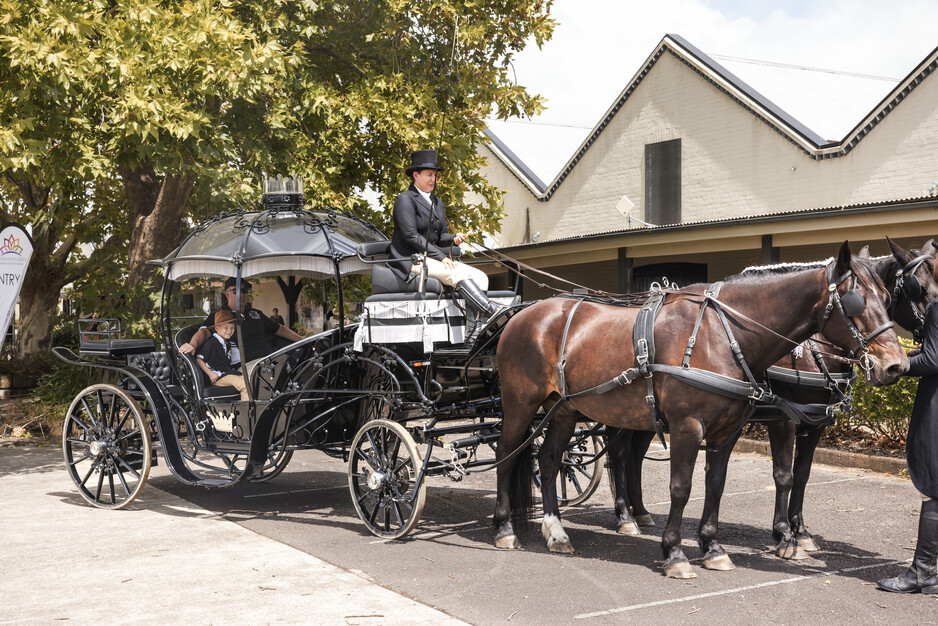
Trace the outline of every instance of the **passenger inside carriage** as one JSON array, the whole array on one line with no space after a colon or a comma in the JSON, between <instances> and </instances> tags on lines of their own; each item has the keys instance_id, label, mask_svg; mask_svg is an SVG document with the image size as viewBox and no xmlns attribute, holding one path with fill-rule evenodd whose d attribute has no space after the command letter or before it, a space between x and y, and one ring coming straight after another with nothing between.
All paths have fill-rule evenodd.
<instances>
[{"instance_id":1,"label":"passenger inside carriage","mask_svg":"<svg viewBox=\"0 0 938 626\"><path fill-rule=\"evenodd\" d=\"M276 350L275 337L280 337L291 342L301 341L302 337L291 329L275 322L258 310L253 308L250 303L251 285L246 281L242 280L241 312L243 317L241 323L241 330L245 351L245 360L249 374L255 362ZM215 310L206 319L203 325L189 341L180 345L179 352L185 354L195 354L200 346L213 335L209 329L215 324ZM232 313L237 307L236 279L232 277L225 281L225 299L220 310ZM242 359L233 335L229 340L232 366L240 364Z\"/></svg>"},{"instance_id":2,"label":"passenger inside carriage","mask_svg":"<svg viewBox=\"0 0 938 626\"><path fill-rule=\"evenodd\" d=\"M230 340L235 333L234 314L225 310L219 310L214 317L214 332L210 338L203 343L197 355L197 363L213 385L218 386L233 386L240 392L242 402L249 399L243 377L236 366L232 364Z\"/></svg>"}]
</instances>

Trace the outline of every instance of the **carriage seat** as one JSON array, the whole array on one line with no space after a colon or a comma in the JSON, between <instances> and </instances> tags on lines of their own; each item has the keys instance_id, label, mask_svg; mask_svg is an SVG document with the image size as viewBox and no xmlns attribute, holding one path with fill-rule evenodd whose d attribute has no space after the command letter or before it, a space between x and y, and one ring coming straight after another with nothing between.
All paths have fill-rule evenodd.
<instances>
[{"instance_id":1,"label":"carriage seat","mask_svg":"<svg viewBox=\"0 0 938 626\"><path fill-rule=\"evenodd\" d=\"M77 322L79 334L79 353L83 355L113 358L124 358L131 355L151 353L156 347L151 339L125 339L121 337L121 327L120 320L116 318L79 318Z\"/></svg>"},{"instance_id":2,"label":"carriage seat","mask_svg":"<svg viewBox=\"0 0 938 626\"><path fill-rule=\"evenodd\" d=\"M146 372L154 379L165 384L171 380L171 370L167 354L163 351L132 355L127 357L127 364L132 367L135 367Z\"/></svg>"},{"instance_id":3,"label":"carriage seat","mask_svg":"<svg viewBox=\"0 0 938 626\"><path fill-rule=\"evenodd\" d=\"M435 297L442 293L444 287L436 278L428 277L424 294L418 293L419 276L414 275L408 280L403 280L383 262L387 259L390 253L390 240L361 243L358 248L359 257L372 263L372 289L374 294L410 294L406 299L412 299L416 297Z\"/></svg>"},{"instance_id":4,"label":"carriage seat","mask_svg":"<svg viewBox=\"0 0 938 626\"><path fill-rule=\"evenodd\" d=\"M236 402L240 400L240 393L235 387L226 385L222 386L212 385L207 377L198 365L196 356L179 353L178 349L183 343L187 343L203 324L196 323L179 330L174 337L174 342L182 367L186 368L190 378L193 382L197 396L202 399L209 402Z\"/></svg>"}]
</instances>

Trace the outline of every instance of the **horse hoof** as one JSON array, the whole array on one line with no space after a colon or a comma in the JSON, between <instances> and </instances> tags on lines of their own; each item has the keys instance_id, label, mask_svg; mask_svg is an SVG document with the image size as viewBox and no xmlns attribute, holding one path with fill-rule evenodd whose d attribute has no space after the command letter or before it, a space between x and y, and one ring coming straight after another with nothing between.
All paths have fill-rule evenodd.
<instances>
[{"instance_id":1,"label":"horse hoof","mask_svg":"<svg viewBox=\"0 0 938 626\"><path fill-rule=\"evenodd\" d=\"M640 530L637 523L633 522L627 522L618 525L617 529L617 533L623 535L636 536L641 534Z\"/></svg>"},{"instance_id":2,"label":"horse hoof","mask_svg":"<svg viewBox=\"0 0 938 626\"><path fill-rule=\"evenodd\" d=\"M819 551L820 549L812 537L806 537L802 538L798 538L798 543L803 550L810 552Z\"/></svg>"},{"instance_id":3,"label":"horse hoof","mask_svg":"<svg viewBox=\"0 0 938 626\"><path fill-rule=\"evenodd\" d=\"M516 535L512 534L496 538L495 543L495 547L501 549L507 549L511 550L516 549L521 549L522 546Z\"/></svg>"},{"instance_id":4,"label":"horse hoof","mask_svg":"<svg viewBox=\"0 0 938 626\"><path fill-rule=\"evenodd\" d=\"M776 553L778 557L787 560L803 560L809 557L796 540L792 542L788 542L778 547Z\"/></svg>"},{"instance_id":5,"label":"horse hoof","mask_svg":"<svg viewBox=\"0 0 938 626\"><path fill-rule=\"evenodd\" d=\"M548 550L551 552L565 554L570 554L574 552L573 544L568 540L548 541Z\"/></svg>"},{"instance_id":6,"label":"horse hoof","mask_svg":"<svg viewBox=\"0 0 938 626\"><path fill-rule=\"evenodd\" d=\"M692 579L697 577L697 575L693 570L689 562L684 561L664 565L664 571L665 575L670 578L681 579Z\"/></svg>"},{"instance_id":7,"label":"horse hoof","mask_svg":"<svg viewBox=\"0 0 938 626\"><path fill-rule=\"evenodd\" d=\"M735 566L730 558L727 554L720 554L704 560L703 564L706 569L718 571L730 571L735 569Z\"/></svg>"},{"instance_id":8,"label":"horse hoof","mask_svg":"<svg viewBox=\"0 0 938 626\"><path fill-rule=\"evenodd\" d=\"M649 527L655 525L653 518L650 514L643 514L635 517L635 520L638 526L645 527Z\"/></svg>"}]
</instances>

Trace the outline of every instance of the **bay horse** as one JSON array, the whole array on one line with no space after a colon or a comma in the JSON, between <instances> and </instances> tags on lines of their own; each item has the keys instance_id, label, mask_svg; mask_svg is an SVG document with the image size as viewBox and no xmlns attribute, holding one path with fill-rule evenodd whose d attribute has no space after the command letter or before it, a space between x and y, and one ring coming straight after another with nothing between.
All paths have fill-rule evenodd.
<instances>
[{"instance_id":1,"label":"bay horse","mask_svg":"<svg viewBox=\"0 0 938 626\"><path fill-rule=\"evenodd\" d=\"M687 579L696 576L681 548L680 526L689 496L694 466L701 442L707 441L706 508L698 530L705 568L723 570L734 566L717 539L718 511L732 442L745 422L752 399L763 396L764 389L754 387L751 371L763 371L790 350L790 342L799 343L823 329L828 339L843 348L857 351L876 384L890 384L908 369L908 359L888 321L886 288L867 260L852 256L845 241L836 259L823 267L792 268L756 275L739 275L713 285L697 285L665 294L653 329L654 357L643 364L649 341L633 343L633 329L645 310L571 298L553 298L532 304L509 321L499 341L496 359L502 387L503 422L497 453L497 498L494 518L496 547L521 548L513 526L532 506L521 486L530 469L529 446L517 453L540 406L550 407L545 421L551 421L539 457L544 515L541 529L550 551L568 553L574 550L560 520L555 481L563 452L581 415L606 425L633 430L654 431L657 423L648 407L653 399L656 413L668 424L671 440L671 512L661 541L666 576ZM683 376L685 368L724 386L715 391ZM747 377L753 386L744 394L726 392L730 379L745 387ZM646 384L632 385L637 368L649 373ZM605 393L583 396L580 391L601 388ZM674 367L686 356L689 368Z\"/></svg>"},{"instance_id":2,"label":"bay horse","mask_svg":"<svg viewBox=\"0 0 938 626\"><path fill-rule=\"evenodd\" d=\"M803 509L805 492L817 446L827 426L832 419L813 424L807 421L797 424L772 407L763 406L750 421L765 424L769 438L776 494L772 532L777 544L775 552L780 558L795 560L807 558L806 553L820 549L806 526ZM870 259L867 246L859 253L862 258L869 259L891 295L889 310L891 319L915 335L921 334L925 306L938 296L938 278L935 274L934 258L938 248L931 239L920 250L906 250L886 237L893 254ZM821 356L814 341L823 341L823 336L816 335L782 358L767 372L774 392L799 404L823 407L839 403L854 372L852 364ZM614 509L617 533L629 535L640 535L639 526L654 526L654 520L643 504L641 481L642 464L654 434L607 427L606 438L610 460L609 475L614 497ZM844 352L828 346L825 351L835 356L845 356Z\"/></svg>"}]
</instances>

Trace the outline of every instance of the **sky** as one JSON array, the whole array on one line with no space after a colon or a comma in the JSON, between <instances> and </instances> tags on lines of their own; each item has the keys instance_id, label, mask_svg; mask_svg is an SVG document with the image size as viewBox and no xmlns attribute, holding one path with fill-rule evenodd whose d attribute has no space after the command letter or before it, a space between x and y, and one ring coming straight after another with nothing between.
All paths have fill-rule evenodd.
<instances>
[{"instance_id":1,"label":"sky","mask_svg":"<svg viewBox=\"0 0 938 626\"><path fill-rule=\"evenodd\" d=\"M539 50L532 44L519 54L513 64L517 82L547 99L547 109L535 122L592 127L645 63L665 34L677 34L705 53L902 79L938 45L938 0L629 0L555 0L551 14L558 23L552 38Z\"/></svg>"}]
</instances>

